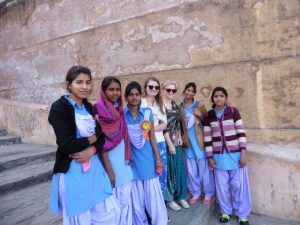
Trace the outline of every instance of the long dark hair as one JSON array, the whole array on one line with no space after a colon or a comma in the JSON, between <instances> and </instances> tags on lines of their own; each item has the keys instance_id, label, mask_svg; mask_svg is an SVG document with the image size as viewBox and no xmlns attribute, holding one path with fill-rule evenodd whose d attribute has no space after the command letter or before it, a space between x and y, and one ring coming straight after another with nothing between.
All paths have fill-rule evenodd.
<instances>
[{"instance_id":1,"label":"long dark hair","mask_svg":"<svg viewBox=\"0 0 300 225\"><path fill-rule=\"evenodd\" d=\"M166 114L165 113L163 109L163 103L161 93L160 83L158 79L154 77L149 77L145 80L144 85L144 90L145 96L147 95L147 91L146 91L148 83L151 81L157 82L157 83L159 87L158 93L155 97L155 100L156 102L159 106L160 110L162 114Z\"/></svg>"}]
</instances>

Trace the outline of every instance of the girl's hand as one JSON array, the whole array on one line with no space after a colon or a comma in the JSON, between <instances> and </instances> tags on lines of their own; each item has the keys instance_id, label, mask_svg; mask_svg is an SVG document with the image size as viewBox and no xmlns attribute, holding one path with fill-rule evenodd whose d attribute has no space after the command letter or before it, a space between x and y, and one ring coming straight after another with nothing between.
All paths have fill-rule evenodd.
<instances>
[{"instance_id":1,"label":"girl's hand","mask_svg":"<svg viewBox=\"0 0 300 225\"><path fill-rule=\"evenodd\" d=\"M91 135L93 136L88 137L89 144L92 144L96 142L97 140L97 139L96 135Z\"/></svg>"},{"instance_id":2,"label":"girl's hand","mask_svg":"<svg viewBox=\"0 0 300 225\"><path fill-rule=\"evenodd\" d=\"M89 148L80 152L74 153L69 155L69 157L73 158L75 160L79 163L84 163L86 162L94 155L95 151L95 146L94 148L93 146Z\"/></svg>"},{"instance_id":3,"label":"girl's hand","mask_svg":"<svg viewBox=\"0 0 300 225\"><path fill-rule=\"evenodd\" d=\"M114 170L111 170L106 173L108 174L111 184L112 188L116 187L115 186L115 175L113 171Z\"/></svg>"},{"instance_id":4,"label":"girl's hand","mask_svg":"<svg viewBox=\"0 0 300 225\"><path fill-rule=\"evenodd\" d=\"M181 135L179 135L178 140L178 145L182 146L182 140Z\"/></svg>"},{"instance_id":5,"label":"girl's hand","mask_svg":"<svg viewBox=\"0 0 300 225\"><path fill-rule=\"evenodd\" d=\"M243 150L241 151L240 166L241 168L246 166L247 163L246 152L247 151Z\"/></svg>"},{"instance_id":6,"label":"girl's hand","mask_svg":"<svg viewBox=\"0 0 300 225\"><path fill-rule=\"evenodd\" d=\"M177 154L176 153L176 150L173 144L169 144L171 145L167 147L169 147L169 153L173 155Z\"/></svg>"},{"instance_id":7,"label":"girl's hand","mask_svg":"<svg viewBox=\"0 0 300 225\"><path fill-rule=\"evenodd\" d=\"M214 159L210 158L208 160L210 169L214 170L215 168L216 170L216 165Z\"/></svg>"},{"instance_id":8,"label":"girl's hand","mask_svg":"<svg viewBox=\"0 0 300 225\"><path fill-rule=\"evenodd\" d=\"M160 177L162 174L163 170L162 163L160 159L156 159L156 172Z\"/></svg>"}]
</instances>

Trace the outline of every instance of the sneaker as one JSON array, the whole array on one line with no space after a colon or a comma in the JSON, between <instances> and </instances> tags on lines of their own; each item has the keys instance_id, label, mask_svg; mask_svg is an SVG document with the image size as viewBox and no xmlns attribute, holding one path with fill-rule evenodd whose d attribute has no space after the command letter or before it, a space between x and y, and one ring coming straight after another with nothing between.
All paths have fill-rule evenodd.
<instances>
[{"instance_id":1,"label":"sneaker","mask_svg":"<svg viewBox=\"0 0 300 225\"><path fill-rule=\"evenodd\" d=\"M168 223L172 222L171 221L171 218L169 216L168 218Z\"/></svg>"},{"instance_id":2,"label":"sneaker","mask_svg":"<svg viewBox=\"0 0 300 225\"><path fill-rule=\"evenodd\" d=\"M176 211L180 211L181 209L181 207L174 201L170 201L172 202L168 202L166 203L167 207L168 207L173 210Z\"/></svg>"},{"instance_id":3,"label":"sneaker","mask_svg":"<svg viewBox=\"0 0 300 225\"><path fill-rule=\"evenodd\" d=\"M231 220L231 215L229 214L222 214L219 218L219 222L221 223L225 223L229 222L230 218Z\"/></svg>"},{"instance_id":4,"label":"sneaker","mask_svg":"<svg viewBox=\"0 0 300 225\"><path fill-rule=\"evenodd\" d=\"M244 219L239 219L239 224L242 225L249 225L249 223L247 219L248 218L242 218Z\"/></svg>"},{"instance_id":5,"label":"sneaker","mask_svg":"<svg viewBox=\"0 0 300 225\"><path fill-rule=\"evenodd\" d=\"M193 205L197 203L200 199L200 197L193 197L191 198L190 198L188 202L189 202L190 205Z\"/></svg>"},{"instance_id":6,"label":"sneaker","mask_svg":"<svg viewBox=\"0 0 300 225\"><path fill-rule=\"evenodd\" d=\"M189 208L190 208L190 206L186 200L184 199L182 199L178 201L181 206L186 209Z\"/></svg>"}]
</instances>

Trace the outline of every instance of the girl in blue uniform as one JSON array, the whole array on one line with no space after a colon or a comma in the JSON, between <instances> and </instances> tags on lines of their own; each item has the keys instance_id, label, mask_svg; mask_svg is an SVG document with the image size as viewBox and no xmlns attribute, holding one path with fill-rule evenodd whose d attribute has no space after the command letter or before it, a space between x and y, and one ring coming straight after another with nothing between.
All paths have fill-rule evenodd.
<instances>
[{"instance_id":1,"label":"girl in blue uniform","mask_svg":"<svg viewBox=\"0 0 300 225\"><path fill-rule=\"evenodd\" d=\"M167 225L167 213L161 188L158 175L162 173L162 165L158 151L154 128L154 120L152 112L150 108L144 108L140 107L141 99L141 87L138 83L133 81L128 84L125 90L125 95L128 105L124 110L125 117L128 129L132 153L132 167L133 173L132 192L133 214L133 225L148 225L148 222L145 210L147 210L152 220L152 225Z\"/></svg>"},{"instance_id":2,"label":"girl in blue uniform","mask_svg":"<svg viewBox=\"0 0 300 225\"><path fill-rule=\"evenodd\" d=\"M118 201L121 211L121 216L120 225L132 225L132 215L131 192L131 181L133 178L132 170L130 164L131 157L130 144L128 136L127 126L125 120L123 110L123 102L121 96L121 82L115 77L109 76L104 78L101 85L100 96L95 106L97 110L99 122L105 135L105 143L101 154L104 166L110 178L112 185L114 188L114 194Z\"/></svg>"},{"instance_id":3,"label":"girl in blue uniform","mask_svg":"<svg viewBox=\"0 0 300 225\"><path fill-rule=\"evenodd\" d=\"M81 66L73 66L68 72L66 77L67 87L69 94L62 97L52 104L48 119L54 130L58 147L56 155L56 159L53 172L50 210L55 213L61 212L63 215L63 225L70 225L91 224L100 225L114 225L119 223L120 211L117 201L112 195L112 190L109 178L102 165L97 154L101 151L104 141L104 136L99 125L94 119L95 113L92 106L87 100L91 90L91 72L88 68Z\"/></svg>"},{"instance_id":4,"label":"girl in blue uniform","mask_svg":"<svg viewBox=\"0 0 300 225\"><path fill-rule=\"evenodd\" d=\"M185 126L187 127L189 140L189 147L185 148L186 171L187 173L187 186L193 197L188 202L192 205L199 201L202 195L204 199L203 203L207 205L211 203L211 199L214 194L214 182L213 171L209 169L208 162L205 152L204 146L203 123L204 118L207 112L205 106L198 101L193 100L196 93L196 85L194 82L190 82L184 87L183 94L184 98L180 104L180 107L183 109L186 122Z\"/></svg>"}]
</instances>

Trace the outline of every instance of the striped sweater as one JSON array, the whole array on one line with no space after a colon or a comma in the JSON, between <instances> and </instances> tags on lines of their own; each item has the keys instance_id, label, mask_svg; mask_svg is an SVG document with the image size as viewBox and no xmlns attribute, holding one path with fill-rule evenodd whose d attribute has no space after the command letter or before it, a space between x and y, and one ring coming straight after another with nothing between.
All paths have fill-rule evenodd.
<instances>
[{"instance_id":1,"label":"striped sweater","mask_svg":"<svg viewBox=\"0 0 300 225\"><path fill-rule=\"evenodd\" d=\"M213 110L210 110L207 115L204 122L204 134L205 150L208 158L213 157L213 154L218 154L223 153L223 150L226 149L230 152L239 152L243 149L246 149L246 136L245 131L243 127L243 123L239 112L236 108L227 106L223 116L219 119L214 114Z\"/></svg>"}]
</instances>

